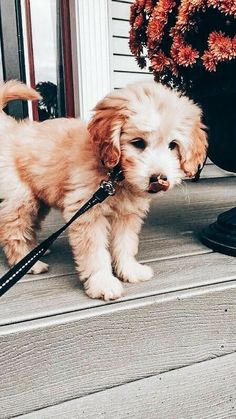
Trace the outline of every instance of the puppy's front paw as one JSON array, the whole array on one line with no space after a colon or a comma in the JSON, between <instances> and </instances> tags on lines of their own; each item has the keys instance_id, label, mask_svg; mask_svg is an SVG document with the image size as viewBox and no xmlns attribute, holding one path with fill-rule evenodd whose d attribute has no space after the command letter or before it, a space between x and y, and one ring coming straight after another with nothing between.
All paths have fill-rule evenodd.
<instances>
[{"instance_id":1,"label":"puppy's front paw","mask_svg":"<svg viewBox=\"0 0 236 419\"><path fill-rule=\"evenodd\" d=\"M146 265L142 265L136 261L131 262L133 263L127 263L125 267L122 270L121 278L124 282L135 283L150 280L153 276L153 272L152 268Z\"/></svg>"},{"instance_id":2,"label":"puppy's front paw","mask_svg":"<svg viewBox=\"0 0 236 419\"><path fill-rule=\"evenodd\" d=\"M30 274L39 274L47 272L49 268L49 265L43 262L39 261L37 261L33 266L27 273Z\"/></svg>"},{"instance_id":3,"label":"puppy's front paw","mask_svg":"<svg viewBox=\"0 0 236 419\"><path fill-rule=\"evenodd\" d=\"M123 287L121 283L117 278L110 274L106 274L102 273L102 274L99 273L91 276L84 284L86 294L91 298L98 299L110 300L114 300L120 298L123 294Z\"/></svg>"}]
</instances>

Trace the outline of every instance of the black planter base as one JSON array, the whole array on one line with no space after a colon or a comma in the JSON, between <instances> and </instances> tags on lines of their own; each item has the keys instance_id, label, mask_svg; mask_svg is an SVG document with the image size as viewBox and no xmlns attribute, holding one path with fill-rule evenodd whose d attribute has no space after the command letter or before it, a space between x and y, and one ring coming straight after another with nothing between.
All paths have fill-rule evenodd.
<instances>
[{"instance_id":1,"label":"black planter base","mask_svg":"<svg viewBox=\"0 0 236 419\"><path fill-rule=\"evenodd\" d=\"M223 213L219 215L216 222L210 225L201 232L200 238L202 242L210 248L221 253L226 254L232 256L236 256L236 207L230 210Z\"/></svg>"}]
</instances>

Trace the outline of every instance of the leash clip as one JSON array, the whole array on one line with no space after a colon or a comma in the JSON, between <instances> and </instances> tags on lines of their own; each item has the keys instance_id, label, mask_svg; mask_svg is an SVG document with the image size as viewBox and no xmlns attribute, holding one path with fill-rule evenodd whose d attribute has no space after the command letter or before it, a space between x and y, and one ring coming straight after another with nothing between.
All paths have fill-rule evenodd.
<instances>
[{"instance_id":1,"label":"leash clip","mask_svg":"<svg viewBox=\"0 0 236 419\"><path fill-rule=\"evenodd\" d=\"M110 171L108 173L108 180L102 180L100 184L100 188L96 191L94 195L95 199L99 202L101 202L105 200L108 196L112 196L114 195L116 191L115 184L120 181L124 180L124 175L120 166L118 165Z\"/></svg>"},{"instance_id":2,"label":"leash clip","mask_svg":"<svg viewBox=\"0 0 236 419\"><path fill-rule=\"evenodd\" d=\"M115 188L112 182L112 180L102 180L100 185L101 189L102 187L108 195L111 196L115 194Z\"/></svg>"}]
</instances>

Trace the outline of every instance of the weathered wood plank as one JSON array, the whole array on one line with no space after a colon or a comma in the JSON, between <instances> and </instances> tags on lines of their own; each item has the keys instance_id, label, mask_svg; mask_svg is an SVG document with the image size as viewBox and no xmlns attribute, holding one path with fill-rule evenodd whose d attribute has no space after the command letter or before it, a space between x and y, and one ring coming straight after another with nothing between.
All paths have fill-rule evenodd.
<instances>
[{"instance_id":1,"label":"weathered wood plank","mask_svg":"<svg viewBox=\"0 0 236 419\"><path fill-rule=\"evenodd\" d=\"M53 419L57 418L64 419L92 419L100 417L104 419L122 419L126 418L135 419L187 419L191 418L198 419L208 418L215 419L227 419L236 417L236 353L225 356L159 375L120 386L67 402L18 417L20 419Z\"/></svg>"},{"instance_id":2,"label":"weathered wood plank","mask_svg":"<svg viewBox=\"0 0 236 419\"><path fill-rule=\"evenodd\" d=\"M202 179L199 183L186 182L180 188L176 188L164 195L156 197L153 201L150 212L145 222L141 235L142 239L152 236L153 231L150 227L156 226L154 239L161 235L163 237L162 227L167 224L171 227L175 228L177 223L178 227L178 231L185 231L189 229L189 224L192 223L193 227L201 228L209 222L212 222L220 212L230 208L235 205L236 197L236 181L235 177L213 179L209 180ZM45 237L51 232L63 224L63 219L58 211L52 211L44 223L43 229L41 237ZM172 231L168 231L165 226L165 236L171 237Z\"/></svg>"},{"instance_id":3,"label":"weathered wood plank","mask_svg":"<svg viewBox=\"0 0 236 419\"><path fill-rule=\"evenodd\" d=\"M190 211L194 205L196 211L198 208L199 214L205 208L207 213L207 208L210 207L210 211L214 211L214 208L219 208L229 207L235 205L236 199L236 177L229 177L227 178L203 179L196 183L190 181L184 182L182 186L176 188L161 196L157 196L153 199L152 210L147 219L146 224L151 216L161 212L164 220L167 219L168 221L174 212L185 212L187 217L186 207ZM62 220L59 212L52 211L45 221L44 225L58 225ZM217 214L217 209L215 211Z\"/></svg>"},{"instance_id":4,"label":"weathered wood plank","mask_svg":"<svg viewBox=\"0 0 236 419\"><path fill-rule=\"evenodd\" d=\"M175 369L236 351L236 283L226 283L223 285L211 286L185 292L179 292L168 295L146 298L136 301L102 307L10 326L3 326L0 330L0 368L1 372L0 393L0 418L28 413L34 410L132 381Z\"/></svg>"},{"instance_id":5,"label":"weathered wood plank","mask_svg":"<svg viewBox=\"0 0 236 419\"><path fill-rule=\"evenodd\" d=\"M156 249L150 242L149 250L144 241L169 239L180 240L180 250L183 242L182 235L190 233L191 231L198 232L207 224L214 221L217 215L235 204L236 196L235 188L231 178L228 178L229 185L225 183L225 179L217 180L212 180L212 184L201 182L198 184L193 184L189 183L181 189L176 189L165 195L153 201L152 207L149 215L145 222L140 236L141 242L141 246L139 256L141 260L163 257L163 255L156 254ZM41 238L44 238L51 233L58 227L63 224L63 220L59 213L54 211L50 215L46 221L43 228ZM3 274L8 267L4 262L2 251L0 251L0 273ZM160 244L159 248L164 252L164 247L169 248L177 245L176 241L170 243L166 242ZM146 251L150 252L154 252L153 256L146 257ZM47 258L54 263L53 254ZM178 252L170 254L173 256L177 256L182 254ZM62 273L64 274L67 268L62 266ZM70 269L68 273L74 272L74 268ZM190 255L194 251L196 249L190 249ZM58 243L61 243L59 238ZM55 263L58 263L56 258Z\"/></svg>"},{"instance_id":6,"label":"weathered wood plank","mask_svg":"<svg viewBox=\"0 0 236 419\"><path fill-rule=\"evenodd\" d=\"M235 176L235 174L226 171L220 168L213 164L206 164L202 171L201 177L204 178L210 179L210 178L229 177Z\"/></svg>"},{"instance_id":7,"label":"weathered wood plank","mask_svg":"<svg viewBox=\"0 0 236 419\"><path fill-rule=\"evenodd\" d=\"M216 254L208 255L209 249L200 244L195 234L205 225L214 220L220 211L227 209L235 203L236 194L235 179L223 179L204 182L197 184L188 184L187 199L181 190L175 190L157 200L153 205L150 215L146 221L141 237L139 259L143 261L152 260L158 261L151 264L155 271L154 279L147 283L125 286L126 294L124 301L142 297L146 295L151 295L199 286L209 283L221 282L235 278L235 259L225 256ZM50 264L51 268L48 274L37 276L27 276L1 299L0 312L0 323L3 324L21 321L32 318L45 317L52 314L69 312L99 305L104 303L91 300L85 296L77 277L69 247L64 237L56 242L50 255L45 258ZM56 217L52 214L45 226L44 234L54 230L53 221L57 224L62 220L56 212ZM7 271L7 265L0 262L0 275ZM190 256L195 254L200 256Z\"/></svg>"},{"instance_id":8,"label":"weathered wood plank","mask_svg":"<svg viewBox=\"0 0 236 419\"><path fill-rule=\"evenodd\" d=\"M141 240L138 258L141 262L166 259L196 254L209 253L210 251L207 247L200 243L199 238L190 232L184 233L181 232L176 234L175 230L169 230L169 237L166 232L165 237L160 234L155 237L150 238L146 237ZM43 260L48 262L51 266L49 273L35 276L29 275L24 278L35 280L48 277L57 277L61 275L70 274L76 272L70 247L66 236L58 239L56 243L52 247L50 255L45 256ZM0 264L0 275L3 275L8 268L8 267L5 259L1 251Z\"/></svg>"},{"instance_id":9,"label":"weathered wood plank","mask_svg":"<svg viewBox=\"0 0 236 419\"><path fill-rule=\"evenodd\" d=\"M165 293L173 292L177 290L186 290L209 284L221 283L236 279L236 263L235 259L223 255L213 254L206 254L204 255L178 259L168 260L164 260L150 263L154 271L154 278L147 283L131 284L125 284L125 296L116 302L106 302L99 300L92 300L87 297L84 292L76 274L72 275L68 274L61 276L22 282L13 287L8 293L1 298L0 313L0 325L9 324L37 318L41 318L63 313L110 304L124 304L128 301L152 295L159 295Z\"/></svg>"}]
</instances>

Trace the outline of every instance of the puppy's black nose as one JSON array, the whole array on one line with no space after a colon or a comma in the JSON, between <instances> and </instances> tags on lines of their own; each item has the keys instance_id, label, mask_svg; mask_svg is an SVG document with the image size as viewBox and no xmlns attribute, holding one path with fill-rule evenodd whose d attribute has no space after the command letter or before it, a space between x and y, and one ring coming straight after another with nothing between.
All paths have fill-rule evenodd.
<instances>
[{"instance_id":1,"label":"puppy's black nose","mask_svg":"<svg viewBox=\"0 0 236 419\"><path fill-rule=\"evenodd\" d=\"M150 176L149 182L150 184L153 183L158 182L159 178L160 179L164 181L167 181L167 176L162 174L154 174Z\"/></svg>"}]
</instances>

